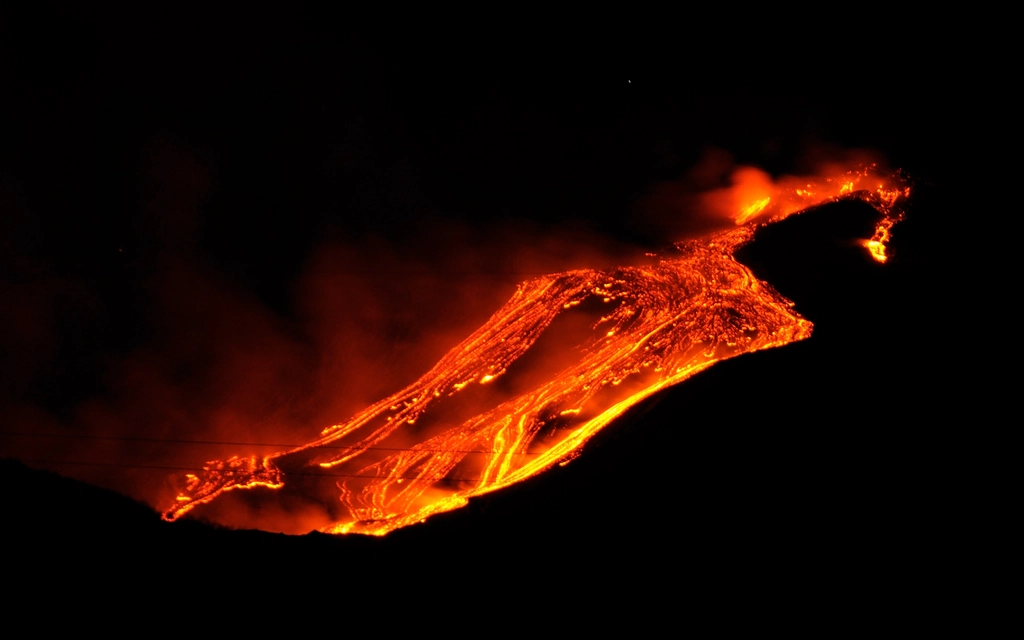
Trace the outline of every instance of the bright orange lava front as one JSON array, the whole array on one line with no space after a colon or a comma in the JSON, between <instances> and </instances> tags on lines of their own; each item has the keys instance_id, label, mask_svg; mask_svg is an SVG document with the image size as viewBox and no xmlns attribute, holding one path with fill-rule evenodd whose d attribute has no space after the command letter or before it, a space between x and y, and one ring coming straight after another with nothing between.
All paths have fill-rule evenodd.
<instances>
[{"instance_id":1,"label":"bright orange lava front","mask_svg":"<svg viewBox=\"0 0 1024 640\"><path fill-rule=\"evenodd\" d=\"M736 249L751 239L756 228L817 204L843 199L858 199L873 205L882 215L873 237L863 242L876 260L883 261L892 226L902 218L902 204L911 191L900 175L880 176L873 166L759 196L738 212L734 228L675 245L675 252L654 265L562 272L525 281L503 307L413 384L369 407L343 423L326 428L316 442L267 456L208 462L202 473L187 476L184 489L163 516L171 521L231 490L252 487L281 488L295 467L334 472L346 516L322 530L380 535L465 504L469 498L505 487L572 458L595 433L639 401L726 358L809 338L813 325L798 315L788 301L733 258ZM477 385L494 385L529 350L556 319L580 308L607 308L575 347L573 360L531 387L457 422L421 425Z\"/></svg>"}]
</instances>

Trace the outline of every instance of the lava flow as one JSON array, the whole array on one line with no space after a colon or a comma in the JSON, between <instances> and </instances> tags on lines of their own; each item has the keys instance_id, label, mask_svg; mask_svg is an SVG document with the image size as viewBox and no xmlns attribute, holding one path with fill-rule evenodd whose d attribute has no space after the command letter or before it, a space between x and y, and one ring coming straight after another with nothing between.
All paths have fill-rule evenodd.
<instances>
[{"instance_id":1,"label":"lava flow","mask_svg":"<svg viewBox=\"0 0 1024 640\"><path fill-rule=\"evenodd\" d=\"M588 438L636 403L724 359L809 338L813 325L794 311L791 303L734 259L734 251L752 238L756 228L813 206L842 199L857 199L874 206L881 215L873 237L862 242L876 260L883 261L892 226L901 219L910 188L900 175L881 175L873 165L829 178L784 182L763 193L745 193L732 228L678 244L654 265L563 272L528 280L483 326L454 348L413 384L367 408L345 422L324 429L316 442L267 456L239 457L207 463L201 473L186 476L185 487L163 517L172 521L232 490L259 487L281 489L290 477L336 476L341 502L340 515L323 532L382 534L466 504L467 499L516 483L574 457ZM571 357L541 367L546 377L502 388L503 380L555 321L577 313L587 320L572 335ZM462 398L463 415L450 408Z\"/></svg>"}]
</instances>

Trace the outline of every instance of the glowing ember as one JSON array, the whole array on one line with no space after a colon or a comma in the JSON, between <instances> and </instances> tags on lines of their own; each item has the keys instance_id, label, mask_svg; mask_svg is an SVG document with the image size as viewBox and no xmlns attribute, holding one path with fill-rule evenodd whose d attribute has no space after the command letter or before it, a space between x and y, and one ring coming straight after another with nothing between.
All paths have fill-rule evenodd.
<instances>
[{"instance_id":1,"label":"glowing ember","mask_svg":"<svg viewBox=\"0 0 1024 640\"><path fill-rule=\"evenodd\" d=\"M522 283L512 298L483 325L412 385L370 406L346 422L323 429L320 439L305 446L259 458L238 458L208 463L201 475L188 475L185 488L163 517L171 521L233 489L258 487L281 488L289 475L335 475L346 515L323 530L336 533L354 532L380 535L466 504L468 499L515 483L572 458L590 437L637 402L726 358L807 338L813 326L792 310L792 304L732 257L737 248L752 238L757 225L773 222L811 206L839 199L858 199L873 205L882 215L873 237L863 242L876 260L883 261L892 226L902 218L902 204L911 191L899 174L880 178L874 166L815 182L803 179L760 196L741 208L734 228L675 245L675 253L652 266L627 266L608 271L578 270L541 277ZM596 313L600 318L589 322L570 357L547 368L544 378L497 396L497 406L469 411L469 419L447 420L443 416L461 399L472 408L488 393L496 393L508 371L562 315Z\"/></svg>"}]
</instances>

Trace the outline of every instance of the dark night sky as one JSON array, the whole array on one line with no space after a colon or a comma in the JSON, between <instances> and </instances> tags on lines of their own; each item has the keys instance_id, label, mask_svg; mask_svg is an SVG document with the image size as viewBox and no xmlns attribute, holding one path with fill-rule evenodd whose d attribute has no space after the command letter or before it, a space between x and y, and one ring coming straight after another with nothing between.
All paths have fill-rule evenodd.
<instances>
[{"instance_id":1,"label":"dark night sky","mask_svg":"<svg viewBox=\"0 0 1024 640\"><path fill-rule=\"evenodd\" d=\"M828 73L807 66L821 55L752 52L741 66L696 46L652 45L642 36L616 43L595 39L415 36L378 39L309 15L142 17L127 30L100 15L62 9L46 17L46 38L6 38L0 157L0 241L5 304L0 398L22 431L81 423L84 405L150 433L126 397L142 388L141 406L185 405L175 420L249 398L238 389L210 392L206 379L240 372L240 352L266 351L278 377L330 372L316 352L325 339L310 319L308 275L324 246L352 248L364 269L386 274L363 278L382 316L351 309L350 331L384 317L393 332L368 341L397 348L417 336L405 314L423 314L434 328L452 320L423 297L395 301L409 282L448 294L462 266L449 257L471 244L473 277L512 286L528 239L571 235L565 260L587 255L578 245L591 239L609 259L666 244L693 222L669 217L653 195L717 153L777 174L799 171L831 149L870 148L923 182L922 195L896 237L897 259L882 272L871 264L831 265L848 296L816 289L783 264L779 286L818 325L812 341L724 363L633 413L571 465L414 531L396 533L392 548L415 549L421 540L554 528L577 535L596 522L657 522L665 526L704 520L982 518L1007 516L1005 435L981 421L966 432L938 419L967 413L974 392L956 372L965 356L937 353L918 328L930 322L952 268L938 247L952 238L943 141L933 133L943 109L921 53L878 51L867 61L846 41L806 44L835 62ZM163 528L114 500L107 519L165 545L234 545L246 534ZM349 404L281 398L237 412L242 419L267 411L316 423ZM59 487L38 479L40 496L84 494L90 489ZM792 255L812 231L798 229L777 245ZM41 515L30 488L21 507L40 523L62 515ZM225 350L205 358L188 349L226 342ZM161 378L150 386L123 382L158 370ZM410 352L413 362L429 362L439 347ZM245 546L300 544L248 536ZM752 250L751 259L771 268L772 258ZM345 546L382 551L387 541ZM530 264L539 268L563 259L546 255ZM70 511L89 522L84 506L71 504ZM661 489L631 496L644 482ZM109 535L112 524L90 523Z\"/></svg>"}]
</instances>

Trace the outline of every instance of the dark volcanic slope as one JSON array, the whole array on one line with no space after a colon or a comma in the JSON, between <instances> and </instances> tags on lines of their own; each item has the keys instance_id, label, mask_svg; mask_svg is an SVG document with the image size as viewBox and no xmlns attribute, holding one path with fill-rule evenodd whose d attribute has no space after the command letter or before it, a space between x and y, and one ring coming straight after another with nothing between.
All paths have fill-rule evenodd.
<instances>
[{"instance_id":1,"label":"dark volcanic slope","mask_svg":"<svg viewBox=\"0 0 1024 640\"><path fill-rule=\"evenodd\" d=\"M399 531L382 540L353 537L334 539L319 534L297 537L216 529L196 522L164 523L145 507L112 493L7 461L0 465L4 487L15 487L5 512L5 526L18 547L32 549L48 546L80 558L93 553L125 554L125 548L171 549L200 556L287 558L328 551L357 557L368 562L444 542L453 546L501 541L511 534L540 547L549 536L592 536L603 530L618 541L639 540L640 532L673 530L684 522L734 520L829 520L986 519L1012 516L1004 436L982 424L973 431L936 422L938 415L962 410L969 399L935 363L932 345L916 333L931 311L920 300L934 291L913 234L922 225L897 227L896 258L882 267L849 243L871 219L871 210L858 204L836 204L766 229L739 256L786 295L816 324L814 337L807 341L726 361L641 405L589 443L579 459L512 488L471 501L470 507L433 518L428 524Z\"/></svg>"},{"instance_id":2,"label":"dark volcanic slope","mask_svg":"<svg viewBox=\"0 0 1024 640\"><path fill-rule=\"evenodd\" d=\"M574 463L382 540L221 531L196 522L162 523L148 508L112 493L6 461L0 465L5 496L1 519L9 549L34 563L56 555L103 562L109 555L160 574L199 550L220 564L183 563L201 577L226 563L248 568L268 558L293 566L327 548L349 564L452 541L449 550L505 539L556 548L600 530L618 544L653 528L665 537L629 548L672 546L682 520L730 518L996 518L1016 515L1017 453L1013 426L993 414L1004 388L989 385L980 359L997 349L992 305L958 256L964 228L952 221L987 214L977 206L954 209L946 179L977 154L952 159L955 140L979 140L974 122L953 113L949 93L962 91L930 48L908 38L905 52L864 44L859 21L856 37L837 38L830 28L817 49L797 37L798 56L781 61L756 38L758 67L735 68L732 55L713 63L701 39L667 39L657 48L643 29L627 40L578 43L559 34L541 48L514 31L508 40L449 41L426 29L417 38L370 39L359 21L340 23L278 8L241 26L236 13L139 16L137 28L123 29L123 20L80 10L7 20L13 37L0 39L11 74L0 110L0 275L6 303L0 392L62 418L102 390L106 366L152 340L147 313L153 292L145 286L163 252L204 269L287 318L295 278L329 229L354 242L373 236L423 243L438 216L471 226L504 218L564 222L581 219L598 232L640 244L666 241L665 229L632 213L654 184L678 181L714 146L775 173L789 172L818 143L877 149L918 180L928 175L943 191L918 189L908 220L895 229L895 258L882 268L848 245L800 240L810 227L833 223L800 218L769 229L742 256L817 325L809 341L728 361L645 403L590 443ZM780 81L809 55L840 60L843 45L869 83L832 75L800 83ZM879 69L892 70L891 84L874 82ZM845 242L846 229L818 230ZM56 290L58 305L36 304ZM217 586L230 579L214 570ZM848 224L862 225L863 209Z\"/></svg>"}]
</instances>

